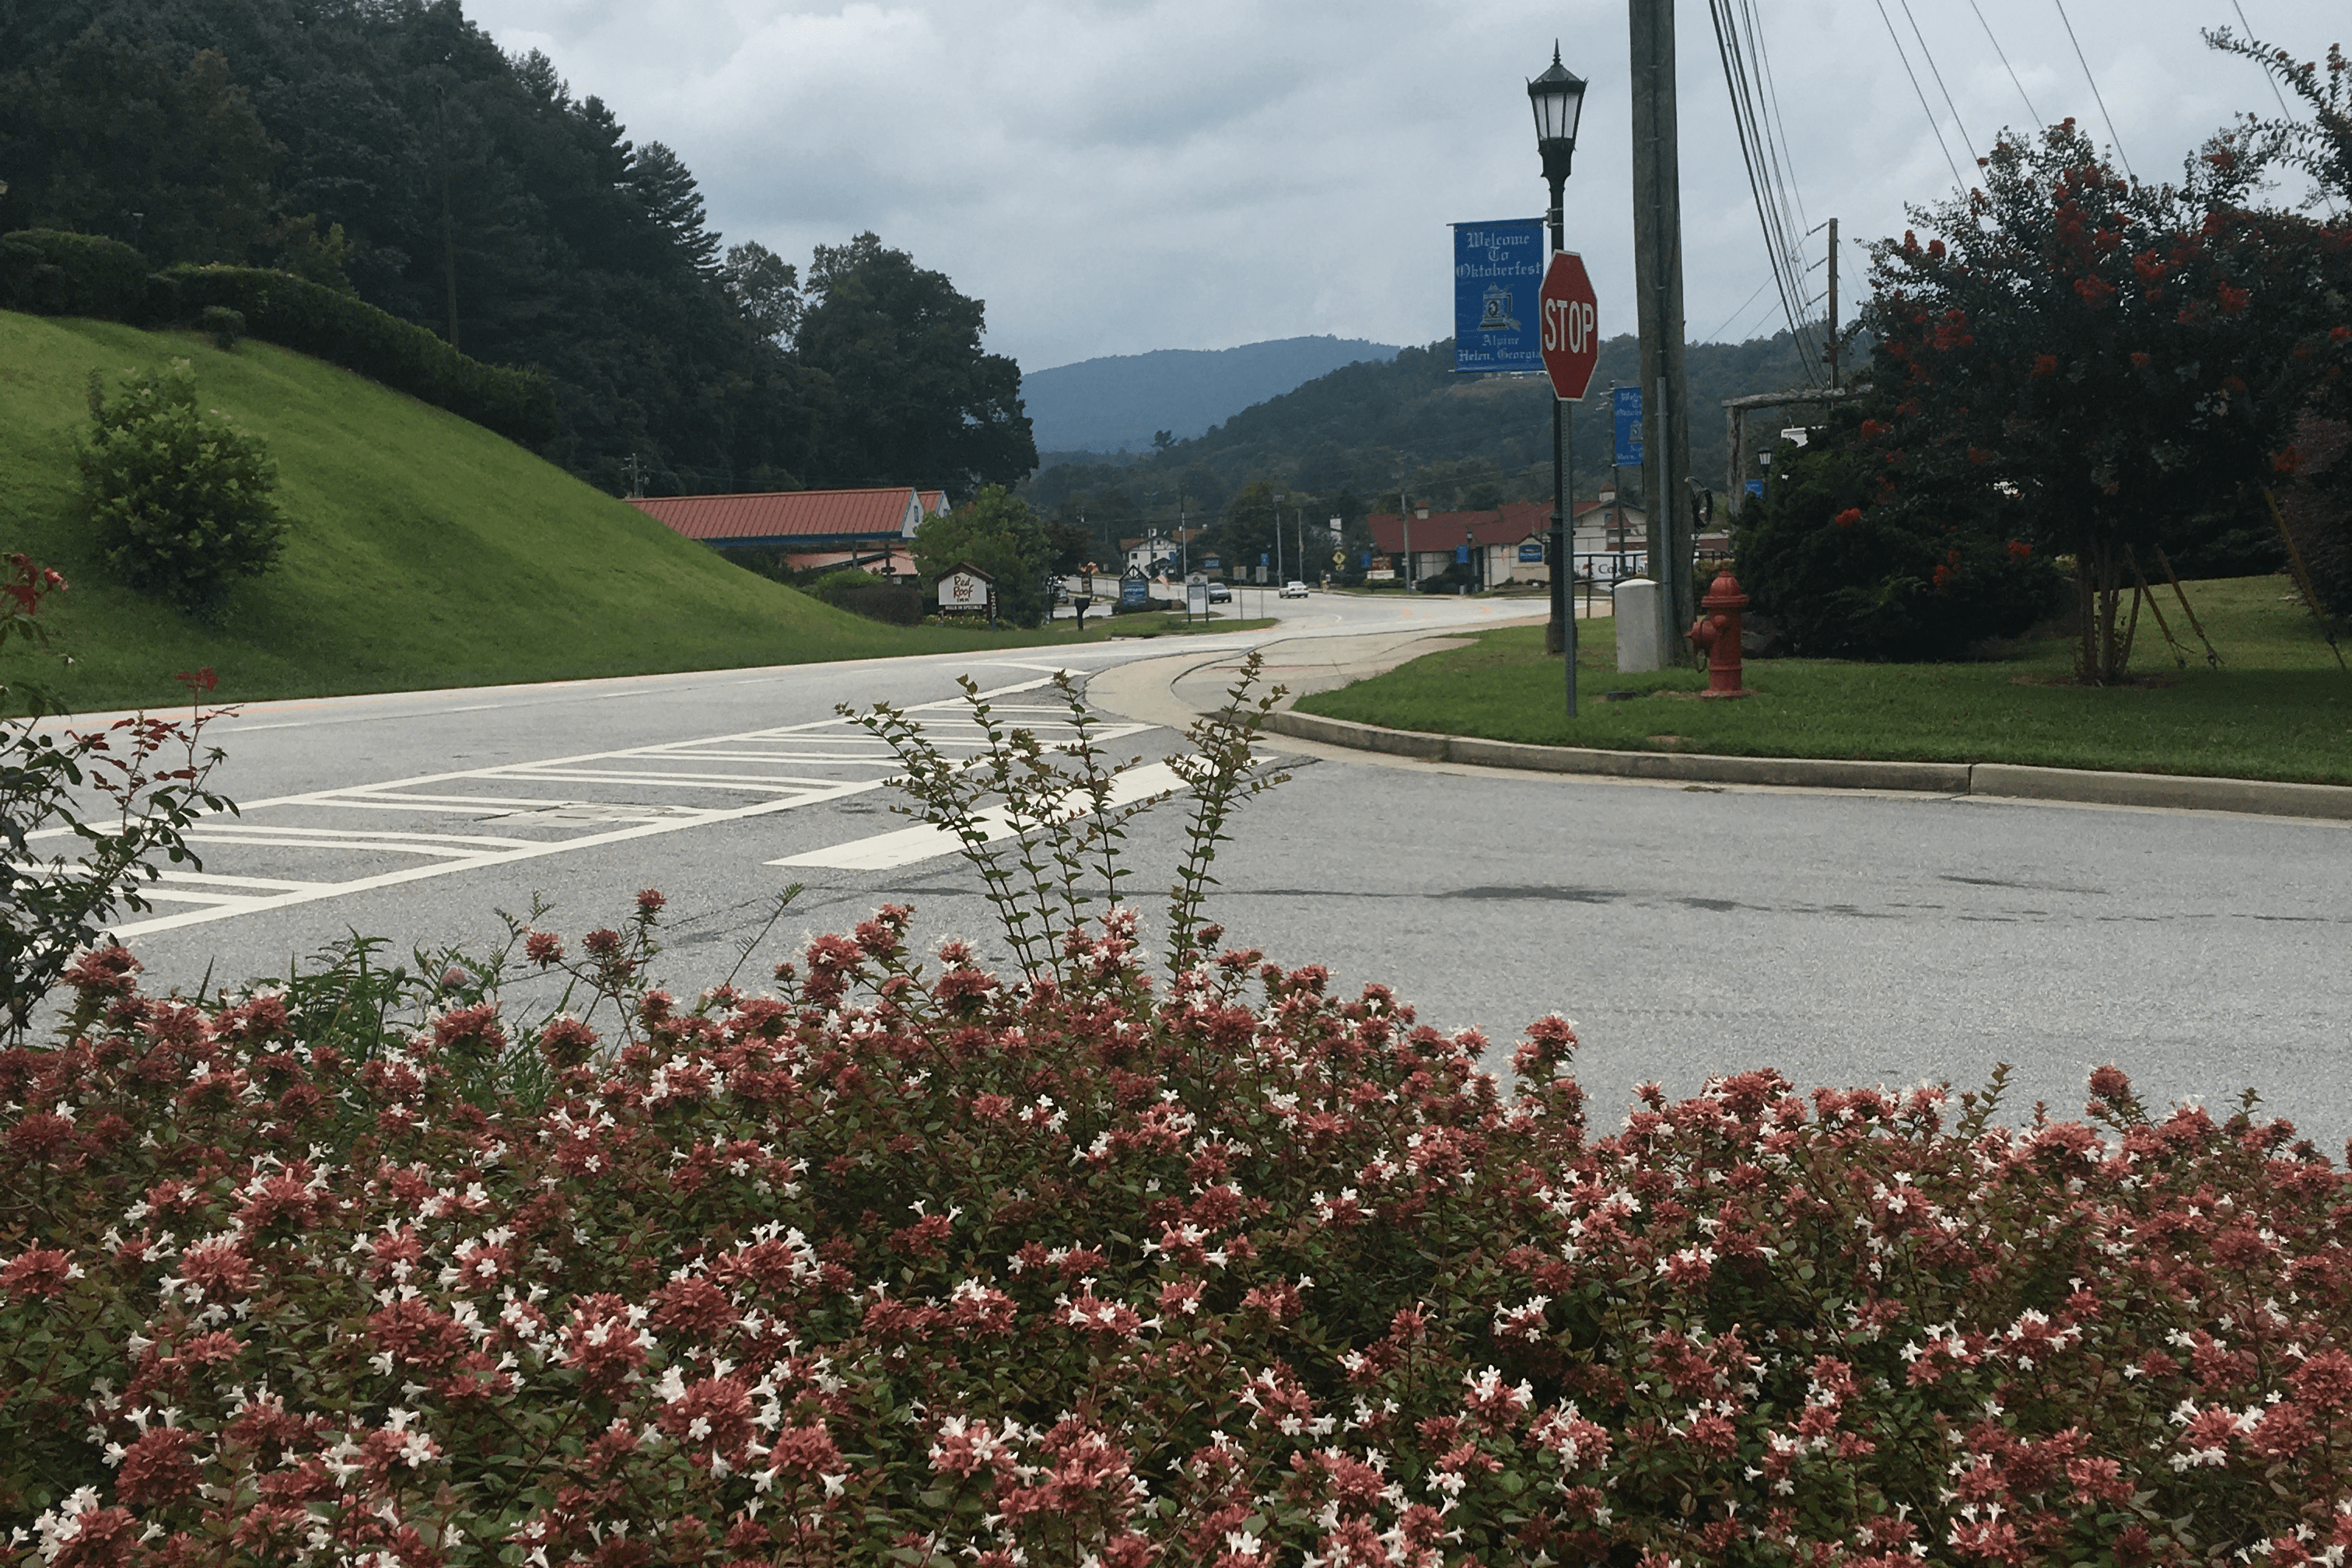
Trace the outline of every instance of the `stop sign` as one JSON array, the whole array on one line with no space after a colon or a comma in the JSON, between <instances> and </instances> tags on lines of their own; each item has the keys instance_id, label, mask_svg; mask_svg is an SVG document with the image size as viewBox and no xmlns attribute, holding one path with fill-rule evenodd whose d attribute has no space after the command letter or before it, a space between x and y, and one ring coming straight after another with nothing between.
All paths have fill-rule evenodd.
<instances>
[{"instance_id":1,"label":"stop sign","mask_svg":"<svg viewBox=\"0 0 2352 1568\"><path fill-rule=\"evenodd\" d=\"M1541 326L1540 354L1558 399L1580 400L1588 387L1597 363L1600 343L1597 327L1597 298L1580 255L1562 251L1552 256L1538 297Z\"/></svg>"}]
</instances>

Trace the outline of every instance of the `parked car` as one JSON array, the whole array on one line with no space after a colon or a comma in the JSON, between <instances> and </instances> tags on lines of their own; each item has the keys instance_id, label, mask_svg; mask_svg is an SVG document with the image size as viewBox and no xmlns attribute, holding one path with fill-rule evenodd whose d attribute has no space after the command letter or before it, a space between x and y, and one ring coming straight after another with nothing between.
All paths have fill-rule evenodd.
<instances>
[{"instance_id":1,"label":"parked car","mask_svg":"<svg viewBox=\"0 0 2352 1568\"><path fill-rule=\"evenodd\" d=\"M1302 581L1294 579L1285 584L1279 592L1278 597L1286 599L1307 597L1309 593L1307 585Z\"/></svg>"},{"instance_id":2,"label":"parked car","mask_svg":"<svg viewBox=\"0 0 2352 1568\"><path fill-rule=\"evenodd\" d=\"M1208 601L1212 604L1230 604L1233 600L1233 591L1229 585L1220 581L1209 584L1207 590Z\"/></svg>"}]
</instances>

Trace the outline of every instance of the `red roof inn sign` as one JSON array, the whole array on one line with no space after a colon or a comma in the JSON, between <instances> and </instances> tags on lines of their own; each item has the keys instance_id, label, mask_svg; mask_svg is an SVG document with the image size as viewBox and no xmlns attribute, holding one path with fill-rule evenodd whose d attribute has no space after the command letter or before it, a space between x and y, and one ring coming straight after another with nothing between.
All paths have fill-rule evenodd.
<instances>
[{"instance_id":1,"label":"red roof inn sign","mask_svg":"<svg viewBox=\"0 0 2352 1568\"><path fill-rule=\"evenodd\" d=\"M962 613L984 613L993 621L995 612L993 580L990 575L967 563L961 563L937 579L938 609L941 615Z\"/></svg>"},{"instance_id":2,"label":"red roof inn sign","mask_svg":"<svg viewBox=\"0 0 2352 1568\"><path fill-rule=\"evenodd\" d=\"M1541 358L1558 399L1571 401L1582 399L1595 369L1600 347L1596 294L1579 254L1562 251L1553 254L1538 294Z\"/></svg>"}]
</instances>

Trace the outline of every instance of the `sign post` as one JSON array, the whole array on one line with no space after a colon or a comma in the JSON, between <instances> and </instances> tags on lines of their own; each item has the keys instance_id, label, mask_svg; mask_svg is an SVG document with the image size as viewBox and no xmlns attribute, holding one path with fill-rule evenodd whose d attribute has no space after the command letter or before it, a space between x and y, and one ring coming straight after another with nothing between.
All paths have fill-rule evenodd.
<instances>
[{"instance_id":1,"label":"sign post","mask_svg":"<svg viewBox=\"0 0 2352 1568\"><path fill-rule=\"evenodd\" d=\"M1204 620L1210 618L1208 586L1208 580L1205 571L1195 570L1186 576L1186 616L1188 624L1196 614Z\"/></svg>"},{"instance_id":2,"label":"sign post","mask_svg":"<svg viewBox=\"0 0 2352 1568\"><path fill-rule=\"evenodd\" d=\"M1600 341L1596 294L1580 255L1563 250L1552 253L1539 292L1540 356L1555 394L1554 416L1555 494L1554 535L1559 558L1551 574L1552 604L1565 664L1565 696L1568 716L1574 718L1578 710L1572 505L1572 415L1567 405L1582 400L1598 362Z\"/></svg>"}]
</instances>

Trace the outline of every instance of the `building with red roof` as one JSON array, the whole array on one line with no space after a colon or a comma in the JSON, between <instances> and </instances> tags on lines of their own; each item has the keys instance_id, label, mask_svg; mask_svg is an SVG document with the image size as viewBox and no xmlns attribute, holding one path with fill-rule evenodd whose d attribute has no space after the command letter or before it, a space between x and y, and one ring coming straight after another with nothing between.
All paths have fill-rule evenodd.
<instances>
[{"instance_id":1,"label":"building with red roof","mask_svg":"<svg viewBox=\"0 0 2352 1568\"><path fill-rule=\"evenodd\" d=\"M886 574L914 574L909 544L923 517L947 511L945 493L903 487L630 499L632 504L682 536L722 550L733 548L779 551L794 570L839 564L853 565Z\"/></svg>"},{"instance_id":2,"label":"building with red roof","mask_svg":"<svg viewBox=\"0 0 2352 1568\"><path fill-rule=\"evenodd\" d=\"M1467 551L1475 586L1485 588L1513 583L1541 585L1549 580L1542 549L1551 513L1549 502L1517 501L1492 509L1432 513L1427 508L1416 508L1410 516L1374 512L1366 519L1372 538L1376 572L1386 570L1415 583L1444 573L1462 558L1456 552Z\"/></svg>"}]
</instances>

